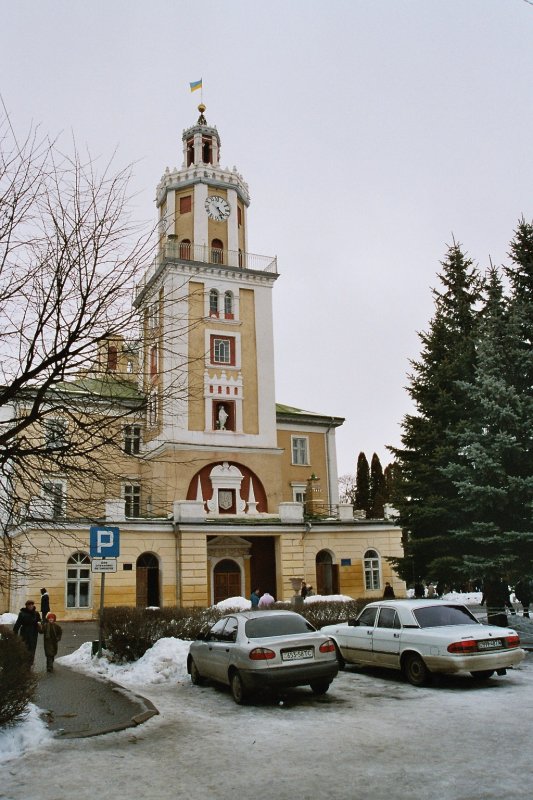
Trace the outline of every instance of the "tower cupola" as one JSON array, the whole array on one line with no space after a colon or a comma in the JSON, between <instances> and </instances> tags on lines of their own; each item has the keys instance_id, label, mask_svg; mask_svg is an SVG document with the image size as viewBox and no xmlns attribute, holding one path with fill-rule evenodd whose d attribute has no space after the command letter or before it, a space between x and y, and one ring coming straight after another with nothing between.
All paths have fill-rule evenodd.
<instances>
[{"instance_id":1,"label":"tower cupola","mask_svg":"<svg viewBox=\"0 0 533 800\"><path fill-rule=\"evenodd\" d=\"M206 109L205 105L201 103L198 107L200 114L197 123L183 132L183 168L187 168L191 166L197 166L209 164L215 166L219 166L220 156L220 138L217 129L208 125L204 113Z\"/></svg>"}]
</instances>

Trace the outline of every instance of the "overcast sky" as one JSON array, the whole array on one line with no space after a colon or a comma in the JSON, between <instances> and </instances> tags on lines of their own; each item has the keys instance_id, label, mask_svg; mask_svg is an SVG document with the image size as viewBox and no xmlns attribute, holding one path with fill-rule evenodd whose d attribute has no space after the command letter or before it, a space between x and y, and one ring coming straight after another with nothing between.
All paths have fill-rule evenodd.
<instances>
[{"instance_id":1,"label":"overcast sky","mask_svg":"<svg viewBox=\"0 0 533 800\"><path fill-rule=\"evenodd\" d=\"M105 160L117 149L116 168L135 161L133 180L138 218L155 221L154 189L166 166L181 166L181 132L198 117L199 92L189 93L189 82L203 78L207 122L217 125L222 141L222 166L236 166L250 186L249 251L278 257L280 276L274 290L277 401L347 419L337 434L339 473L353 472L358 452L378 453L384 466L390 459L385 445L400 443L402 416L412 408L405 389L410 360L420 353L417 331L426 329L433 311L431 288L448 243L455 237L481 268L503 262L519 216L533 219L533 5L526 0L207 0L92 0L88 2L0 0L0 91L17 130L25 130L31 120L51 134L75 135L77 142Z\"/></svg>"}]
</instances>

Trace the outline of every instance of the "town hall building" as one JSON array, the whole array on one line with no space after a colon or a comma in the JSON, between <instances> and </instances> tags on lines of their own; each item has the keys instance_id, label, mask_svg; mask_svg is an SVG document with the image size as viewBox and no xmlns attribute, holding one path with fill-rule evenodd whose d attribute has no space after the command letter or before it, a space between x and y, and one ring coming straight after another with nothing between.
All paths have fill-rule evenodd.
<instances>
[{"instance_id":1,"label":"town hall building","mask_svg":"<svg viewBox=\"0 0 533 800\"><path fill-rule=\"evenodd\" d=\"M62 620L92 619L98 614L101 575L93 570L89 529L110 527L121 532L115 572L106 575L105 605L203 607L234 596L248 597L256 586L282 600L290 600L302 579L312 584L317 594L380 598L386 580L401 594L405 587L392 570L388 558L402 556L401 531L391 519L367 520L357 515L351 505L339 503L335 434L343 418L276 404L274 378L273 291L279 279L277 258L251 253L248 240L249 189L240 173L220 166L221 140L216 126L208 124L202 104L197 122L182 133L182 168L165 171L155 193L158 212L158 253L136 288L133 302L140 320L138 341L112 338L99 351L95 371L71 385L72 396L84 397L88 409L98 413L105 373L108 398L110 382L116 381L117 435L121 443L121 455L114 457L115 480L105 480L91 506L66 475L46 475L28 504L27 519L12 533L32 567L26 580L6 592L2 610L16 611L30 595L38 599L41 584L47 587L53 609Z\"/></svg>"}]
</instances>

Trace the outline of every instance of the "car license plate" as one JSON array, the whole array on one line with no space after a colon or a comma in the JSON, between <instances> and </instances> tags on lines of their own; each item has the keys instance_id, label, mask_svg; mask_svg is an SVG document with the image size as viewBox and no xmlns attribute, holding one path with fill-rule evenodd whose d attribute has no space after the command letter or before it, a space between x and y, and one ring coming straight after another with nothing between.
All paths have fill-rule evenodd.
<instances>
[{"instance_id":1,"label":"car license plate","mask_svg":"<svg viewBox=\"0 0 533 800\"><path fill-rule=\"evenodd\" d=\"M289 661L296 660L313 658L313 648L301 648L299 649L294 649L282 651L281 656L283 661Z\"/></svg>"},{"instance_id":2,"label":"car license plate","mask_svg":"<svg viewBox=\"0 0 533 800\"><path fill-rule=\"evenodd\" d=\"M503 646L503 642L499 639L493 639L491 640L483 640L478 642L478 650L491 650L500 648Z\"/></svg>"}]
</instances>

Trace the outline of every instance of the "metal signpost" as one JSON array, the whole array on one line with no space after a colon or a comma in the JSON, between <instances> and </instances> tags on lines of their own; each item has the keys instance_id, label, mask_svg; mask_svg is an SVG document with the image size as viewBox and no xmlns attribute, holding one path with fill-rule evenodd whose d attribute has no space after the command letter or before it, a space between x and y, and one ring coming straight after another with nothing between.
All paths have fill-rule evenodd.
<instances>
[{"instance_id":1,"label":"metal signpost","mask_svg":"<svg viewBox=\"0 0 533 800\"><path fill-rule=\"evenodd\" d=\"M117 572L117 558L121 549L119 547L120 535L118 527L104 526L91 526L90 531L90 545L91 567L92 572L101 574L99 628L98 658L102 656L103 636L103 616L105 585L105 576L107 572Z\"/></svg>"}]
</instances>

